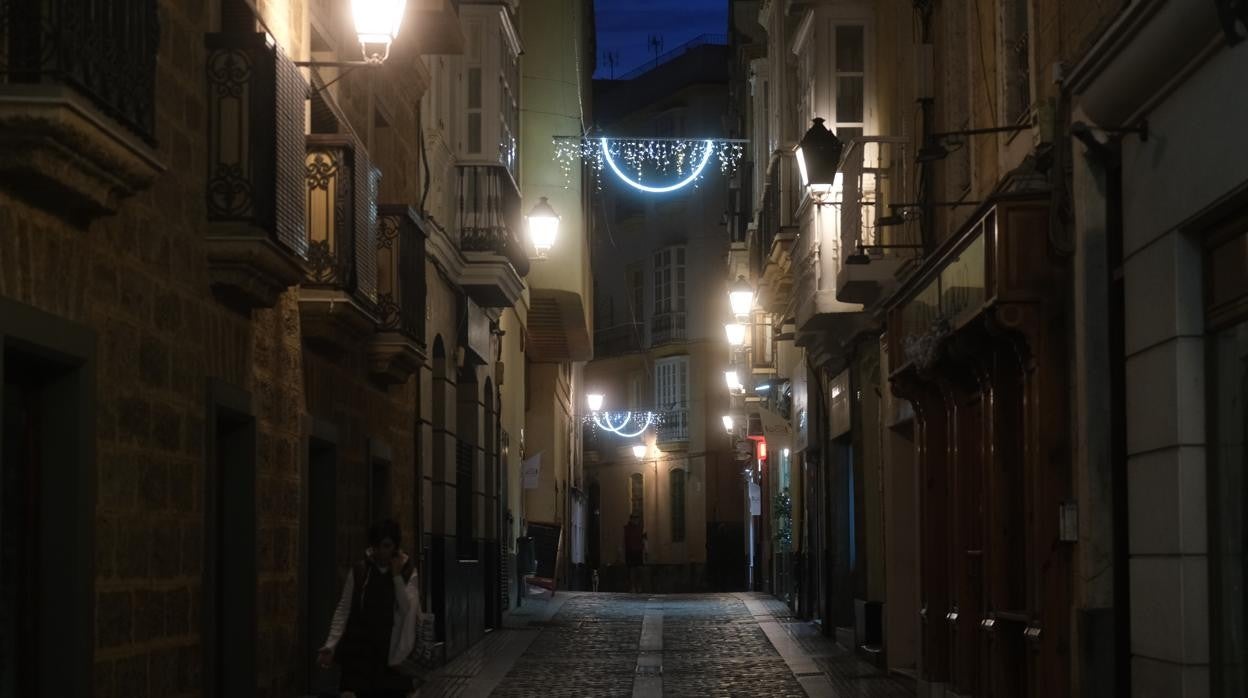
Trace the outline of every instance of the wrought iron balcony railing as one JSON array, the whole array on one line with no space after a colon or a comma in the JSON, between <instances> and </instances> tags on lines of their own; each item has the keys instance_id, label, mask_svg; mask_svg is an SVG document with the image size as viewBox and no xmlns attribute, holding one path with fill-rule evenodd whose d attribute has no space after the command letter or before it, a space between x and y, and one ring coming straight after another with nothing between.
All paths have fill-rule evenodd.
<instances>
[{"instance_id":1,"label":"wrought iron balcony railing","mask_svg":"<svg viewBox=\"0 0 1248 698\"><path fill-rule=\"evenodd\" d=\"M651 320L651 345L655 345L686 340L686 314L682 312L668 312L654 315Z\"/></svg>"},{"instance_id":2,"label":"wrought iron balcony railing","mask_svg":"<svg viewBox=\"0 0 1248 698\"><path fill-rule=\"evenodd\" d=\"M457 166L457 225L460 249L466 252L489 252L506 257L521 276L527 275L529 266L528 256L522 241L522 217L520 192L507 169L501 165L463 164Z\"/></svg>"},{"instance_id":3,"label":"wrought iron balcony railing","mask_svg":"<svg viewBox=\"0 0 1248 698\"><path fill-rule=\"evenodd\" d=\"M156 0L0 0L0 82L11 84L57 83L67 85L88 98L103 112L150 143L155 139L155 72L160 30Z\"/></svg>"},{"instance_id":4,"label":"wrought iron balcony railing","mask_svg":"<svg viewBox=\"0 0 1248 698\"><path fill-rule=\"evenodd\" d=\"M377 244L378 282L378 309L379 329L398 331L417 341L423 346L425 341L426 284L425 279L425 234L410 207L386 205L379 208Z\"/></svg>"},{"instance_id":5,"label":"wrought iron balcony railing","mask_svg":"<svg viewBox=\"0 0 1248 698\"><path fill-rule=\"evenodd\" d=\"M666 411L662 420L656 428L656 438L658 443L668 443L688 441L689 437L689 426L688 411L684 409Z\"/></svg>"},{"instance_id":6,"label":"wrought iron balcony railing","mask_svg":"<svg viewBox=\"0 0 1248 698\"><path fill-rule=\"evenodd\" d=\"M594 345L595 356L600 358L610 356L641 351L643 347L644 323L626 323L595 330Z\"/></svg>"},{"instance_id":7,"label":"wrought iron balcony railing","mask_svg":"<svg viewBox=\"0 0 1248 698\"><path fill-rule=\"evenodd\" d=\"M246 34L212 34L207 37L208 125L208 158L207 217L210 222L236 225L228 234L233 237L263 236L297 256L305 259L309 248L304 229L306 219L304 119L307 85L292 61L262 33Z\"/></svg>"},{"instance_id":8,"label":"wrought iron balcony railing","mask_svg":"<svg viewBox=\"0 0 1248 698\"><path fill-rule=\"evenodd\" d=\"M307 219L306 230L309 262L305 286L335 289L348 293L367 307L375 307L378 299L377 230L377 192L379 173L370 163L367 153L352 136L339 134L313 134L307 136L305 180L307 203Z\"/></svg>"}]
</instances>

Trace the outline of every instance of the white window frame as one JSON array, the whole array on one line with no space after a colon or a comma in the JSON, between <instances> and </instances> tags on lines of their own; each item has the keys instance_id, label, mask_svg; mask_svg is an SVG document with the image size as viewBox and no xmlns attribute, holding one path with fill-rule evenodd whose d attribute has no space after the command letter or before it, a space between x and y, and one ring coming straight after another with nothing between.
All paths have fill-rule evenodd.
<instances>
[{"instance_id":1,"label":"white window frame","mask_svg":"<svg viewBox=\"0 0 1248 698\"><path fill-rule=\"evenodd\" d=\"M681 245L667 247L655 252L653 258L653 274L652 279L654 306L654 314L658 315L677 312L685 312L687 291L687 259L685 247Z\"/></svg>"},{"instance_id":2,"label":"white window frame","mask_svg":"<svg viewBox=\"0 0 1248 698\"><path fill-rule=\"evenodd\" d=\"M682 410L687 409L689 398L689 356L683 355L656 360L654 374L655 378L654 391L655 409L659 411Z\"/></svg>"}]
</instances>

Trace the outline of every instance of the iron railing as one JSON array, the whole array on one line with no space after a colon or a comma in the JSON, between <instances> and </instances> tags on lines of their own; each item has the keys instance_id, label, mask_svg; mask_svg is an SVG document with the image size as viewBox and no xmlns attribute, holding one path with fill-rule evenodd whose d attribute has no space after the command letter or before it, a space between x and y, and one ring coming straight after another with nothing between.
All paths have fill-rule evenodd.
<instances>
[{"instance_id":1,"label":"iron railing","mask_svg":"<svg viewBox=\"0 0 1248 698\"><path fill-rule=\"evenodd\" d=\"M899 137L867 136L850 140L841 159L840 170L842 178L840 217L840 245L843 255L850 255L861 249L873 257L910 257L916 255L919 236L917 216L911 215L911 211L896 205L913 202L907 166L909 161L908 140Z\"/></svg>"},{"instance_id":2,"label":"iron railing","mask_svg":"<svg viewBox=\"0 0 1248 698\"><path fill-rule=\"evenodd\" d=\"M103 112L150 143L155 141L155 73L160 30L156 0L0 0L0 82L12 84L58 83L67 85L88 98Z\"/></svg>"},{"instance_id":3,"label":"iron railing","mask_svg":"<svg viewBox=\"0 0 1248 698\"><path fill-rule=\"evenodd\" d=\"M527 253L521 241L522 220L521 203L519 190L507 169L501 165L463 164L457 166L457 224L461 250L468 252L490 252L507 257L522 275L527 274L528 264Z\"/></svg>"},{"instance_id":4,"label":"iron railing","mask_svg":"<svg viewBox=\"0 0 1248 698\"><path fill-rule=\"evenodd\" d=\"M302 258L307 256L305 170L306 147L304 118L307 84L292 61L262 33L232 34L210 34L207 38L207 184L206 199L207 219L213 223L238 224L244 229L230 235L250 234L253 228Z\"/></svg>"},{"instance_id":5,"label":"iron railing","mask_svg":"<svg viewBox=\"0 0 1248 698\"><path fill-rule=\"evenodd\" d=\"M378 313L380 329L400 331L424 345L425 338L426 287L425 278L425 234L414 211L405 205L379 207L377 249L378 273Z\"/></svg>"},{"instance_id":6,"label":"iron railing","mask_svg":"<svg viewBox=\"0 0 1248 698\"><path fill-rule=\"evenodd\" d=\"M684 409L665 411L662 420L656 429L656 438L658 443L669 443L689 440L689 428L688 411Z\"/></svg>"},{"instance_id":7,"label":"iron railing","mask_svg":"<svg viewBox=\"0 0 1248 698\"><path fill-rule=\"evenodd\" d=\"M599 358L641 351L643 347L644 323L627 323L610 327L595 329L594 348L595 357Z\"/></svg>"},{"instance_id":8,"label":"iron railing","mask_svg":"<svg viewBox=\"0 0 1248 698\"><path fill-rule=\"evenodd\" d=\"M682 312L668 312L654 315L651 320L651 345L657 345L677 341L682 341L686 339L686 314Z\"/></svg>"},{"instance_id":9,"label":"iron railing","mask_svg":"<svg viewBox=\"0 0 1248 698\"><path fill-rule=\"evenodd\" d=\"M311 286L330 287L351 293L359 300L368 304L376 304L378 297L377 274L377 189L379 174L369 161L367 154L351 135L307 135L306 175L308 262L307 283Z\"/></svg>"}]
</instances>

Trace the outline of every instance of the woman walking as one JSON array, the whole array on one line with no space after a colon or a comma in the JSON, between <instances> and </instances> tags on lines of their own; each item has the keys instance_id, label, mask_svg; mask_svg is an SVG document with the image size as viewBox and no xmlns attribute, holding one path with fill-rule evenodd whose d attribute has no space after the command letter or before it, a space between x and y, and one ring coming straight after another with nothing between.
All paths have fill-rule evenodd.
<instances>
[{"instance_id":1,"label":"woman walking","mask_svg":"<svg viewBox=\"0 0 1248 698\"><path fill-rule=\"evenodd\" d=\"M340 690L354 692L358 698L406 698L414 683L396 669L413 650L416 634L416 619L419 609L418 577L411 558L400 550L401 535L398 523L385 519L369 528L369 547L362 560L356 563L348 573L341 597L332 620L328 638L319 653L320 665L327 668L336 660L342 667Z\"/></svg>"}]
</instances>

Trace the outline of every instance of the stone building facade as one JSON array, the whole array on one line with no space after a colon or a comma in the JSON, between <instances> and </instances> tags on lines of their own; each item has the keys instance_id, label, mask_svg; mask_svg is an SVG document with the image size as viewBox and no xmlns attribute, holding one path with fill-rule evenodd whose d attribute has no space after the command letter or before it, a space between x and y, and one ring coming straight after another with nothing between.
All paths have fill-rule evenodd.
<instances>
[{"instance_id":1,"label":"stone building facade","mask_svg":"<svg viewBox=\"0 0 1248 698\"><path fill-rule=\"evenodd\" d=\"M793 420L792 552L764 560L771 589L858 653L915 680L919 695L1231 695L1242 688L1240 581L1242 542L1228 501L1243 494L1232 473L1242 466L1235 388L1205 383L1213 370L1235 382L1239 292L1227 279L1245 272L1236 232L1242 176L1222 154L1233 151L1237 97L1217 108L1205 98L1230 91L1226 81L1241 57L1242 19L1226 8L1177 2L1133 3L1123 9L1074 2L985 3L733 2L735 123L753 142L738 185L746 194L736 212L727 278L746 272L756 291L756 308L779 330L768 341L784 407ZM814 117L824 118L843 143L836 181L805 186L793 153ZM1156 118L1196 119L1216 126L1168 156L1156 150Z\"/></svg>"},{"instance_id":2,"label":"stone building facade","mask_svg":"<svg viewBox=\"0 0 1248 698\"><path fill-rule=\"evenodd\" d=\"M4 6L8 60L0 80L0 221L0 355L3 361L3 629L3 665L24 667L7 678L24 695L301 695L334 683L313 664L347 568L364 553L368 523L389 515L403 526L403 548L420 561L424 610L434 615L443 656L458 654L517 603L514 556L524 424L525 346L531 249L523 232L520 161L519 4L411 1L383 65L361 66L348 3L229 0L190 4L152 1L97 16L82 2L12 3ZM488 93L472 97L458 87L487 45L504 53L483 58L514 81L484 81ZM512 121L462 121L473 99L488 99ZM17 31L40 18L35 6L59 13L47 33ZM585 249L589 226L577 221L561 233ZM511 55L492 41L498 31L511 32ZM584 32L565 49L573 56L591 44ZM584 3L568 3L583 21L592 16Z\"/></svg>"},{"instance_id":3,"label":"stone building facade","mask_svg":"<svg viewBox=\"0 0 1248 698\"><path fill-rule=\"evenodd\" d=\"M725 179L709 173L695 186L657 195L635 190L604 171L601 181L600 211L606 222L595 240L595 359L586 366L586 388L603 395L605 412L655 414L659 425L630 438L587 424L585 466L590 509L597 514L589 524L589 565L598 569L606 590L628 590L622 534L631 514L640 515L646 538L646 588L661 592L688 591L722 584L732 589L744 551L739 505L744 494L740 473L719 422L728 401L718 392L727 355L722 346L720 319L728 306L719 267L728 248L720 222L727 205ZM621 139L720 137L727 93L726 46L697 39L672 51L658 65L618 80L598 80L595 85L595 123L603 135ZM641 459L631 451L634 444L647 447Z\"/></svg>"}]
</instances>

